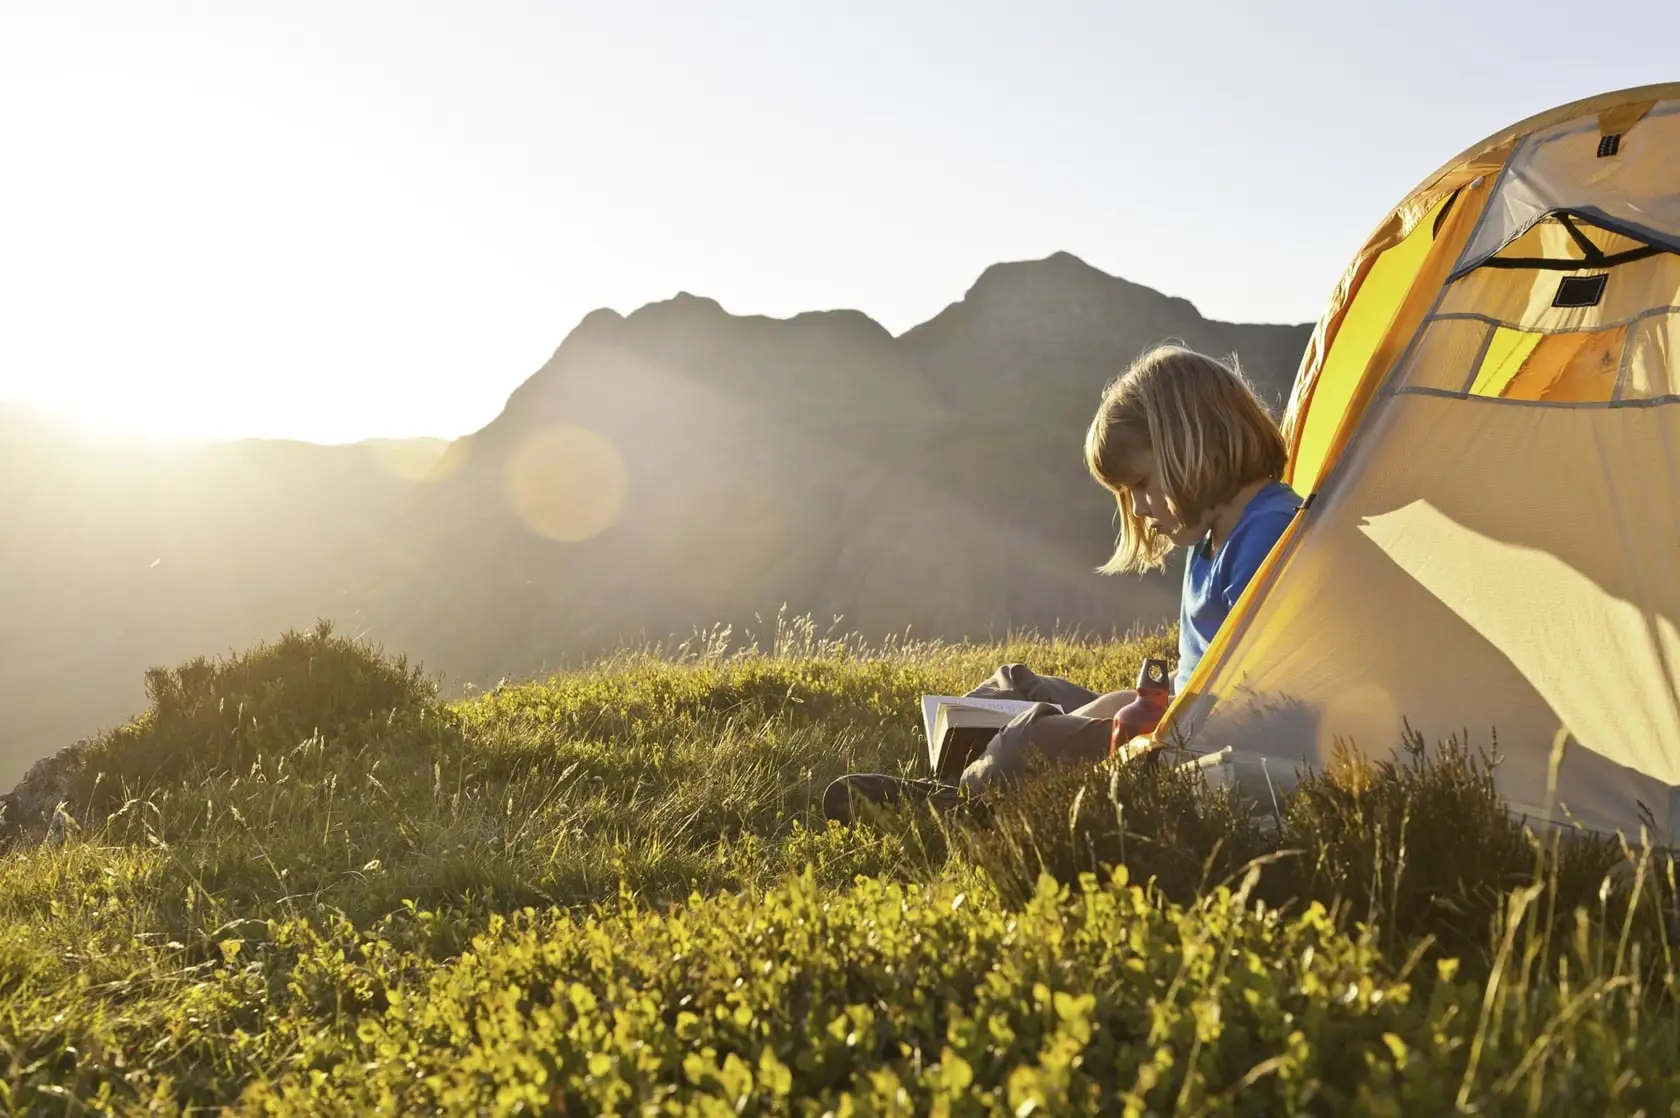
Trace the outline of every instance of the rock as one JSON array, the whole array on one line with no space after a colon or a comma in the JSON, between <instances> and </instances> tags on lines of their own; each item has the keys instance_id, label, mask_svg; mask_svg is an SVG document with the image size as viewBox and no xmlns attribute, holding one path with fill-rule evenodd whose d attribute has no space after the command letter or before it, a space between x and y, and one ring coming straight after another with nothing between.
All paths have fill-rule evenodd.
<instances>
[{"instance_id":1,"label":"rock","mask_svg":"<svg viewBox=\"0 0 1680 1118\"><path fill-rule=\"evenodd\" d=\"M0 843L14 846L45 839L56 844L62 842L67 833L80 825L69 809L71 774L79 757L87 749L87 741L81 741L35 763L11 792L0 797Z\"/></svg>"}]
</instances>

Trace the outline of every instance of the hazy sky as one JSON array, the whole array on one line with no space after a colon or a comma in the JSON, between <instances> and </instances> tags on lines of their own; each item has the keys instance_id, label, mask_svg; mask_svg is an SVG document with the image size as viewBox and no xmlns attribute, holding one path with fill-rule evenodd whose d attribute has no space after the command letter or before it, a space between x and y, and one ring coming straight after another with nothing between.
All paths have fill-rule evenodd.
<instances>
[{"instance_id":1,"label":"hazy sky","mask_svg":"<svg viewBox=\"0 0 1680 1118\"><path fill-rule=\"evenodd\" d=\"M630 309L684 290L712 296L733 312L782 316L813 308L859 307L898 333L959 298L986 264L1070 250L1104 270L1189 298L1208 316L1269 321L1312 320L1352 251L1402 193L1464 146L1520 118L1581 95L1680 77L1680 4L1665 0L1258 3L984 2L670 0L521 3L0 0L0 397L34 399L103 425L168 434L290 436L332 441L375 435L458 435L484 424L590 308Z\"/></svg>"}]
</instances>

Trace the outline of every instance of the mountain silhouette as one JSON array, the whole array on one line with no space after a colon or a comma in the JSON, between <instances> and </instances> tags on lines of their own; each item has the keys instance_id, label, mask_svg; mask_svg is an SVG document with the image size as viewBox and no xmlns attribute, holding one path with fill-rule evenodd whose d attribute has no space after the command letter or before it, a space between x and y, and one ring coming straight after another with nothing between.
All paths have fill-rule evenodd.
<instances>
[{"instance_id":1,"label":"mountain silhouette","mask_svg":"<svg viewBox=\"0 0 1680 1118\"><path fill-rule=\"evenodd\" d=\"M241 646L323 618L420 659L452 685L526 675L628 643L684 637L717 624L759 628L781 608L869 636L984 637L1024 628L1114 632L1174 615L1177 574L1107 579L1092 573L1113 545L1113 500L1085 475L1081 439L1103 386L1149 345L1169 339L1237 360L1271 406L1281 408L1311 327L1208 321L1193 306L1061 254L988 268L957 303L898 337L858 311L816 311L785 319L732 315L713 300L685 293L625 315L603 309L586 316L486 427L453 442L390 440L343 447L256 441L168 449L98 442L0 411L0 513L13 528L0 552L0 599L11 622L0 658L0 785L15 779L30 760L139 710L144 668Z\"/></svg>"}]
</instances>

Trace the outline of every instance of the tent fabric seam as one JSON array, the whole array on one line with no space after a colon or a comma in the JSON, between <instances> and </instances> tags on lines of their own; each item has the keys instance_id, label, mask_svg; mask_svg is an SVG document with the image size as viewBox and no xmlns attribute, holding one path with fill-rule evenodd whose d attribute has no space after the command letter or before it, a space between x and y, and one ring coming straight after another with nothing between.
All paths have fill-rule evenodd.
<instances>
[{"instance_id":1,"label":"tent fabric seam","mask_svg":"<svg viewBox=\"0 0 1680 1118\"><path fill-rule=\"evenodd\" d=\"M1431 317L1426 323L1453 321L1477 321L1527 334L1556 335L1595 333L1620 327L1632 327L1650 318L1680 314L1680 305L1671 304L1659 307L1649 307L1630 317L1608 321L1586 328L1527 327L1514 322L1475 312L1464 311L1442 312Z\"/></svg>"},{"instance_id":2,"label":"tent fabric seam","mask_svg":"<svg viewBox=\"0 0 1680 1118\"><path fill-rule=\"evenodd\" d=\"M1621 404L1631 367L1632 357L1635 350L1634 323L1629 323L1624 328L1626 332L1624 339L1616 377L1610 399L1611 404Z\"/></svg>"},{"instance_id":3,"label":"tent fabric seam","mask_svg":"<svg viewBox=\"0 0 1680 1118\"><path fill-rule=\"evenodd\" d=\"M1411 395L1470 401L1479 401L1501 406L1553 409L1590 409L1613 410L1680 404L1680 393L1670 393L1659 396L1624 400L1588 401L1554 401L1514 399L1426 386L1409 386L1386 391L1387 398Z\"/></svg>"},{"instance_id":4,"label":"tent fabric seam","mask_svg":"<svg viewBox=\"0 0 1680 1118\"><path fill-rule=\"evenodd\" d=\"M1482 324L1487 327L1483 333L1483 337L1462 386L1461 393L1468 395L1478 376L1499 328L1496 324L1484 322Z\"/></svg>"}]
</instances>

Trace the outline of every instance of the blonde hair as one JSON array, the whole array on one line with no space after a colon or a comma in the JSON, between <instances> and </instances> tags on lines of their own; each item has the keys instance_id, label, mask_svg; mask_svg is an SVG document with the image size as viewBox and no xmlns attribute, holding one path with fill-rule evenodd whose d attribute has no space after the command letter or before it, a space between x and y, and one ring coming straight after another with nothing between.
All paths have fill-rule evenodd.
<instances>
[{"instance_id":1,"label":"blonde hair","mask_svg":"<svg viewBox=\"0 0 1680 1118\"><path fill-rule=\"evenodd\" d=\"M1280 429L1237 367L1177 345L1161 345L1142 354L1125 373L1105 387L1101 404L1085 438L1085 461L1093 477L1116 495L1121 527L1113 557L1099 569L1102 573L1143 572L1163 566L1173 542L1134 514L1121 470L1129 456L1151 450L1158 464L1160 485L1173 515L1180 523L1191 524L1253 482L1282 478L1287 452Z\"/></svg>"}]
</instances>

